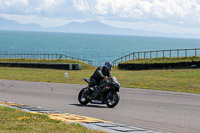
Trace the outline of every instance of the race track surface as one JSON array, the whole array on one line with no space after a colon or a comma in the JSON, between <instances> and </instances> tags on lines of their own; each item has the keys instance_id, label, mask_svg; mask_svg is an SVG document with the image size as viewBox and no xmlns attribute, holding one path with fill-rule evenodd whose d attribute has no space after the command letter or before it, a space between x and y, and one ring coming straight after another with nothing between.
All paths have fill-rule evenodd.
<instances>
[{"instance_id":1,"label":"race track surface","mask_svg":"<svg viewBox=\"0 0 200 133\"><path fill-rule=\"evenodd\" d=\"M121 88L120 93L120 101L118 105L114 108L107 108L106 105L99 105L89 104L86 106L81 106L78 101L77 98L79 91L86 86L82 85L56 83L34 82L24 81L0 80L0 100L9 101L23 104L32 106L41 107L46 109L62 111L70 113L92 117L100 119L128 125L140 127L155 131L161 132L186 133L200 133L200 94L194 94L174 92L162 91L140 89L128 88Z\"/></svg>"}]
</instances>

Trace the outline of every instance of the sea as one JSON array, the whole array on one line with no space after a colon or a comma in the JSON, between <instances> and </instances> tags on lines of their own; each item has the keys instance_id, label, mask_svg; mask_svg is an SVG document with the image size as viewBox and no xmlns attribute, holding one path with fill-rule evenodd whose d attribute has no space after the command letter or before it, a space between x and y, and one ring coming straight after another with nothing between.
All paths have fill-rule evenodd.
<instances>
[{"instance_id":1,"label":"sea","mask_svg":"<svg viewBox=\"0 0 200 133\"><path fill-rule=\"evenodd\" d=\"M153 37L132 36L118 35L109 35L89 34L67 33L40 32L18 31L0 31L0 54L20 54L18 53L27 54L63 54L74 57L84 59L91 60L98 63L99 65L106 61L112 61L123 56L133 52L148 51L160 50L179 49L187 49L200 48L200 39L193 39L175 38Z\"/></svg>"}]
</instances>

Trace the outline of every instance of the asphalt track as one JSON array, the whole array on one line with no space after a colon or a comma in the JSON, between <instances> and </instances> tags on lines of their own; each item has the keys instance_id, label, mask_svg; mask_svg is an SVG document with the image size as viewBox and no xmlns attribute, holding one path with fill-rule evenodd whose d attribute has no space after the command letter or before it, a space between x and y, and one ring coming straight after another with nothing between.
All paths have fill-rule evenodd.
<instances>
[{"instance_id":1,"label":"asphalt track","mask_svg":"<svg viewBox=\"0 0 200 133\"><path fill-rule=\"evenodd\" d=\"M41 107L46 109L62 111L75 114L82 115L115 122L118 123L144 128L155 131L162 132L185 133L200 133L200 94L194 94L173 92L150 90L139 89L129 88L121 88L120 93L120 101L118 105L114 108L108 108L104 105L98 105L90 104L86 106L82 106L78 103L77 96L80 90L84 85L65 84L57 83L31 82L27 81L0 80L0 100L2 100L14 102L32 106Z\"/></svg>"}]
</instances>

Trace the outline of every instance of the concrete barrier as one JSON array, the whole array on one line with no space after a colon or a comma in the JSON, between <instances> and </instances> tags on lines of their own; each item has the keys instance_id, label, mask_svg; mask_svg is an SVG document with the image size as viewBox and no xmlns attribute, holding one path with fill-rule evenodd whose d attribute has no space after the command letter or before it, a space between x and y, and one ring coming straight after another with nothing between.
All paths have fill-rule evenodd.
<instances>
[{"instance_id":1,"label":"concrete barrier","mask_svg":"<svg viewBox=\"0 0 200 133\"><path fill-rule=\"evenodd\" d=\"M7 67L18 67L33 68L43 68L56 69L71 70L81 70L81 64L77 64L63 63L34 63L18 62L0 62L0 66Z\"/></svg>"},{"instance_id":2,"label":"concrete barrier","mask_svg":"<svg viewBox=\"0 0 200 133\"><path fill-rule=\"evenodd\" d=\"M120 69L127 70L145 70L160 69L181 69L196 68L200 68L200 61L196 61L192 62L187 62L171 63L162 63L146 64L136 64L132 63L128 64L129 63L125 64L118 64L118 68Z\"/></svg>"}]
</instances>

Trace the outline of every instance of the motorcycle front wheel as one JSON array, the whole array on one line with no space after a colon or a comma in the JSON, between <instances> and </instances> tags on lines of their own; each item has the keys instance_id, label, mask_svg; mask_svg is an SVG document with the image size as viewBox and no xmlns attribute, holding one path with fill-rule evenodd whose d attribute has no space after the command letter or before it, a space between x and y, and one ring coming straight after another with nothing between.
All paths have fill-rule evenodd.
<instances>
[{"instance_id":1,"label":"motorcycle front wheel","mask_svg":"<svg viewBox=\"0 0 200 133\"><path fill-rule=\"evenodd\" d=\"M114 92L110 91L109 93L108 91L105 102L107 106L111 108L115 107L118 103L120 98L119 94L116 92Z\"/></svg>"},{"instance_id":2,"label":"motorcycle front wheel","mask_svg":"<svg viewBox=\"0 0 200 133\"><path fill-rule=\"evenodd\" d=\"M86 95L87 95L85 90L87 89L85 88L83 88L79 93L78 98L78 102L79 100L80 104L84 105L88 104L88 99L87 101Z\"/></svg>"}]
</instances>

